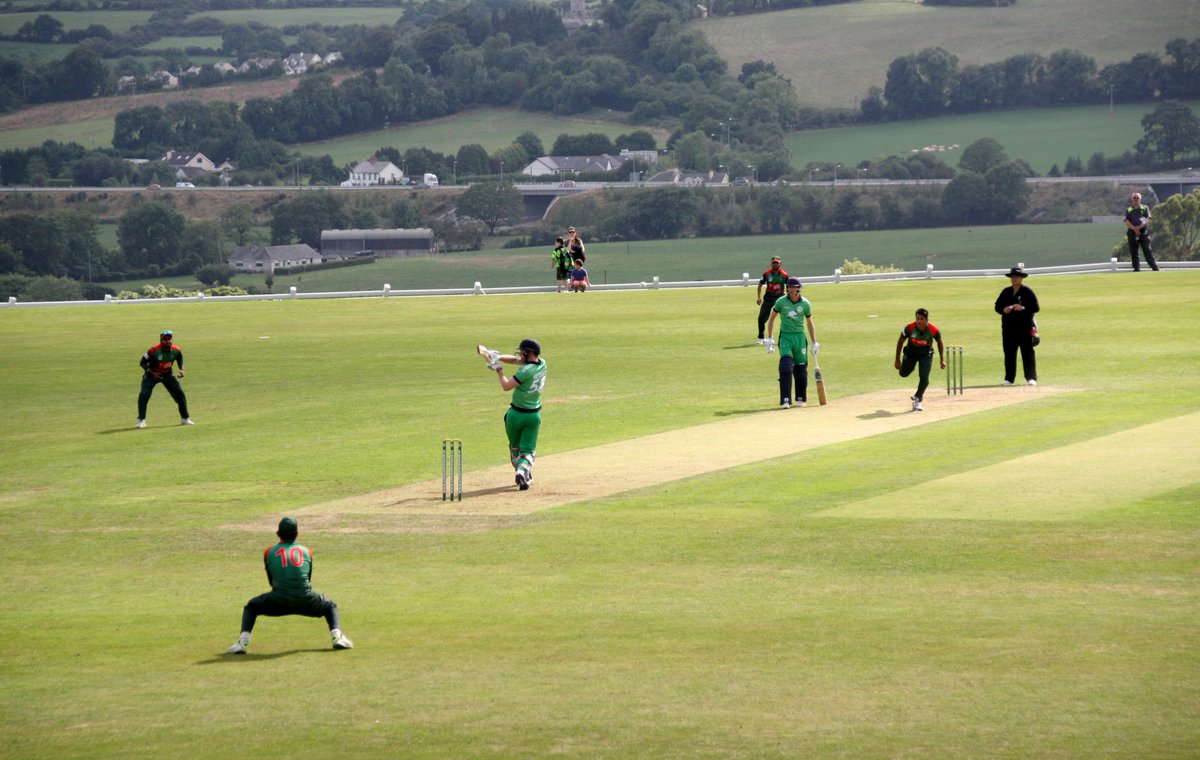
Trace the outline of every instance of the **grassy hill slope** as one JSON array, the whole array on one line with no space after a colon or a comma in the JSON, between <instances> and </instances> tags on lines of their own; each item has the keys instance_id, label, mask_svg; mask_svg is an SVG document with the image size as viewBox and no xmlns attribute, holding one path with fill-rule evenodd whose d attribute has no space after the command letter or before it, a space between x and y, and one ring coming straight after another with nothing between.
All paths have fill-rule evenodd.
<instances>
[{"instance_id":1,"label":"grassy hill slope","mask_svg":"<svg viewBox=\"0 0 1200 760\"><path fill-rule=\"evenodd\" d=\"M780 75L791 80L802 104L818 107L854 107L871 86L884 87L887 68L895 58L938 45L958 56L960 66L993 62L1030 51L1047 55L1059 49L1076 49L1097 60L1098 66L1128 59L1140 52L1163 54L1165 42L1178 37L1194 38L1200 30L1200 4L1192 0L1147 0L1132 6L1125 0L1019 0L1014 6L999 8L961 8L931 7L900 0L870 0L862 2L708 20L697 22L735 74L743 63L760 59L774 63Z\"/></svg>"}]
</instances>

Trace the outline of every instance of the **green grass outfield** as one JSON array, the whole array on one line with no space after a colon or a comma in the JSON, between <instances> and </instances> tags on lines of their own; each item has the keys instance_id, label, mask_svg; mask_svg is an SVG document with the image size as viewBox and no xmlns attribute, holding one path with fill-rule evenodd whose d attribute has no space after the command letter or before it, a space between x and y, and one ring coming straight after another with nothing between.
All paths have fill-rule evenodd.
<instances>
[{"instance_id":1,"label":"green grass outfield","mask_svg":"<svg viewBox=\"0 0 1200 760\"><path fill-rule=\"evenodd\" d=\"M740 279L743 272L756 277L768 266L771 256L780 255L788 272L803 277L828 276L848 259L920 272L930 263L938 269L973 269L1007 267L1019 262L1032 267L1108 262L1113 246L1124 241L1119 224L1059 224L804 234L603 243L588 237L586 228L580 228L587 242L589 275L593 283L635 283L659 277L661 281ZM377 260L374 264L275 277L273 289L286 292L292 285L302 292L378 290L386 283L397 289L471 287L476 280L488 287L554 285L548 247L513 249L499 249L432 256ZM168 284L175 287L200 287L191 276L103 283L118 290L138 290L148 282ZM233 285L263 287L263 276L238 275Z\"/></svg>"},{"instance_id":2,"label":"green grass outfield","mask_svg":"<svg viewBox=\"0 0 1200 760\"><path fill-rule=\"evenodd\" d=\"M440 439L462 437L470 471L506 462L500 419L506 397L472 351L478 341L506 348L525 335L541 337L551 372L539 453L545 456L740 415L760 415L762 439L818 410L774 411L774 360L748 342L755 312L741 289L482 297L125 305L0 309L0 542L0 681L0 729L7 757L251 757L277 754L282 737L309 756L441 758L1192 757L1199 742L1200 656L1195 637L1200 598L1200 464L1173 445L1200 409L1200 352L1194 339L1200 272L1029 278L1042 302L1042 385L1070 390L1036 400L517 518L393 520L389 531L367 521L346 532L300 533L316 555L315 585L338 601L354 651L331 652L320 620L261 619L249 657L226 657L245 599L265 589L260 554L273 540L268 531L236 527L330 500L438 476ZM990 306L1006 279L809 286L833 406L859 392L893 388L900 413L913 386L890 369L896 335L917 305L927 306L950 340L965 345L967 393L1000 380L999 321ZM186 386L197 426L181 429L161 388L152 399L148 430L132 430L140 354L164 326L174 328L187 357ZM1040 520L1038 496L1055 493L1056 477L1030 478L1030 463L1124 493L1071 514ZM1079 460L1079 450L1113 451L1113 440L1134 478ZM995 515L997 491L1028 493L1023 511ZM955 520L920 508L950 497L959 509Z\"/></svg>"},{"instance_id":3,"label":"green grass outfield","mask_svg":"<svg viewBox=\"0 0 1200 760\"><path fill-rule=\"evenodd\" d=\"M936 7L900 0L873 0L707 20L698 24L733 72L740 72L743 63L762 59L774 63L780 75L791 81L802 104L818 107L856 107L855 95L865 97L871 86L884 87L888 68L893 59L939 45L958 57L960 67L995 62L1033 51L1045 56L1063 49L1077 50L1096 60L1098 67L1130 59L1139 52L1165 56L1165 43L1176 38L1193 39L1200 26L1200 5L1191 0L1145 0L1132 15L1125 0L1021 0L1009 7Z\"/></svg>"}]
</instances>

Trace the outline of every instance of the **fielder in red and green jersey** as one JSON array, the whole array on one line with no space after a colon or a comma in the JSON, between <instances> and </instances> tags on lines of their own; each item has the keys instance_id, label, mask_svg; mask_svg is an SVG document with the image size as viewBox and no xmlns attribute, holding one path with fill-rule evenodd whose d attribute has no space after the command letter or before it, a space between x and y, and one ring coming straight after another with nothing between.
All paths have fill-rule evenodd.
<instances>
[{"instance_id":1,"label":"fielder in red and green jersey","mask_svg":"<svg viewBox=\"0 0 1200 760\"><path fill-rule=\"evenodd\" d=\"M330 630L334 649L350 649L354 644L341 633L338 605L332 600L312 589L311 582L313 563L311 551L297 542L298 524L293 517L283 517L277 531L279 542L265 551L263 557L267 578L272 590L248 601L243 609L241 636L227 651L231 654L245 654L258 616L276 616L299 615L310 617L324 617Z\"/></svg>"},{"instance_id":2,"label":"fielder in red and green jersey","mask_svg":"<svg viewBox=\"0 0 1200 760\"><path fill-rule=\"evenodd\" d=\"M178 406L182 425L193 425L188 411L186 395L173 372L173 365L178 367L178 379L185 376L183 351L173 343L173 330L163 330L160 336L160 342L146 351L140 359L140 365L144 372L137 403L138 414L135 426L144 429L148 402L156 384L162 383Z\"/></svg>"},{"instance_id":3,"label":"fielder in red and green jersey","mask_svg":"<svg viewBox=\"0 0 1200 760\"><path fill-rule=\"evenodd\" d=\"M512 400L504 418L510 453L510 459L515 471L515 481L520 490L527 490L532 482L532 474L541 419L541 397L546 382L547 368L546 362L540 357L541 348L539 342L530 337L519 342L518 355L503 355L498 357L494 363L489 363L489 368L497 371L500 384L505 391L513 391ZM521 365L511 378L505 377L502 363Z\"/></svg>"},{"instance_id":4,"label":"fielder in red and green jersey","mask_svg":"<svg viewBox=\"0 0 1200 760\"><path fill-rule=\"evenodd\" d=\"M788 273L782 268L780 257L772 257L770 268L763 272L757 290L756 301L759 306L757 344L765 343L764 331L771 310L775 303L784 293L786 282L789 277ZM764 285L767 291L764 296Z\"/></svg>"},{"instance_id":5,"label":"fielder in red and green jersey","mask_svg":"<svg viewBox=\"0 0 1200 760\"><path fill-rule=\"evenodd\" d=\"M908 377L916 367L919 367L919 379L916 393L911 397L912 411L922 411L923 394L929 385L934 342L937 346L941 370L945 368L943 338L939 329L928 321L928 310L919 307L915 313L915 320L904 327L898 339L894 365L901 377Z\"/></svg>"},{"instance_id":6,"label":"fielder in red and green jersey","mask_svg":"<svg viewBox=\"0 0 1200 760\"><path fill-rule=\"evenodd\" d=\"M773 353L776 348L773 329L776 317L780 317L780 331L778 347L780 353L779 372L780 408L785 409L792 407L792 383L795 382L795 406L806 406L807 387L808 342L805 335L805 327L812 342L812 354L820 349L815 337L811 303L800 294L802 284L798 278L790 277L787 281L786 295L775 302L768 322L766 344L768 353Z\"/></svg>"}]
</instances>

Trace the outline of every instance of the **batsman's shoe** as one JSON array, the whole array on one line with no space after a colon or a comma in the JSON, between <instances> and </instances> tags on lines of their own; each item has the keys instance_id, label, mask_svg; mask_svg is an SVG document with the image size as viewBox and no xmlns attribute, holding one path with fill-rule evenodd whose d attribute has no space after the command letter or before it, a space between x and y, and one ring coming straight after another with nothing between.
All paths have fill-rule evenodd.
<instances>
[{"instance_id":1,"label":"batsman's shoe","mask_svg":"<svg viewBox=\"0 0 1200 760\"><path fill-rule=\"evenodd\" d=\"M515 481L520 490L528 490L529 486L529 479L527 473L522 470L518 470L515 475Z\"/></svg>"},{"instance_id":2,"label":"batsman's shoe","mask_svg":"<svg viewBox=\"0 0 1200 760\"><path fill-rule=\"evenodd\" d=\"M757 339L756 340L756 344L760 345L764 345L765 339L763 338L759 338Z\"/></svg>"},{"instance_id":3,"label":"batsman's shoe","mask_svg":"<svg viewBox=\"0 0 1200 760\"><path fill-rule=\"evenodd\" d=\"M334 649L339 650L352 649L353 645L352 641L339 631L332 635L332 645Z\"/></svg>"},{"instance_id":4,"label":"batsman's shoe","mask_svg":"<svg viewBox=\"0 0 1200 760\"><path fill-rule=\"evenodd\" d=\"M194 425L194 422L189 418L182 418L180 424L182 426L189 426Z\"/></svg>"},{"instance_id":5,"label":"batsman's shoe","mask_svg":"<svg viewBox=\"0 0 1200 760\"><path fill-rule=\"evenodd\" d=\"M135 428L142 429L146 427L146 423L144 419L137 419L135 424Z\"/></svg>"},{"instance_id":6,"label":"batsman's shoe","mask_svg":"<svg viewBox=\"0 0 1200 760\"><path fill-rule=\"evenodd\" d=\"M797 400L794 405L799 408L807 407L806 406L806 400Z\"/></svg>"},{"instance_id":7,"label":"batsman's shoe","mask_svg":"<svg viewBox=\"0 0 1200 760\"><path fill-rule=\"evenodd\" d=\"M780 409L788 409L791 407L791 403L789 399L784 399L780 405Z\"/></svg>"}]
</instances>

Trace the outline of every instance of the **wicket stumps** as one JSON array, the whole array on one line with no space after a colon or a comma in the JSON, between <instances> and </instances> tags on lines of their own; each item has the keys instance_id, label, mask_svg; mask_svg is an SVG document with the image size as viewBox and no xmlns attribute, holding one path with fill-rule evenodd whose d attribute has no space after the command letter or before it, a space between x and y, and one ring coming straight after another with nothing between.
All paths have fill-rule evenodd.
<instances>
[{"instance_id":1,"label":"wicket stumps","mask_svg":"<svg viewBox=\"0 0 1200 760\"><path fill-rule=\"evenodd\" d=\"M946 346L947 358L947 395L959 395L964 392L963 357L963 346L959 345Z\"/></svg>"},{"instance_id":2,"label":"wicket stumps","mask_svg":"<svg viewBox=\"0 0 1200 760\"><path fill-rule=\"evenodd\" d=\"M463 494L463 443L461 439L443 439L442 444L442 501L455 501L457 492L457 500L461 502Z\"/></svg>"}]
</instances>

